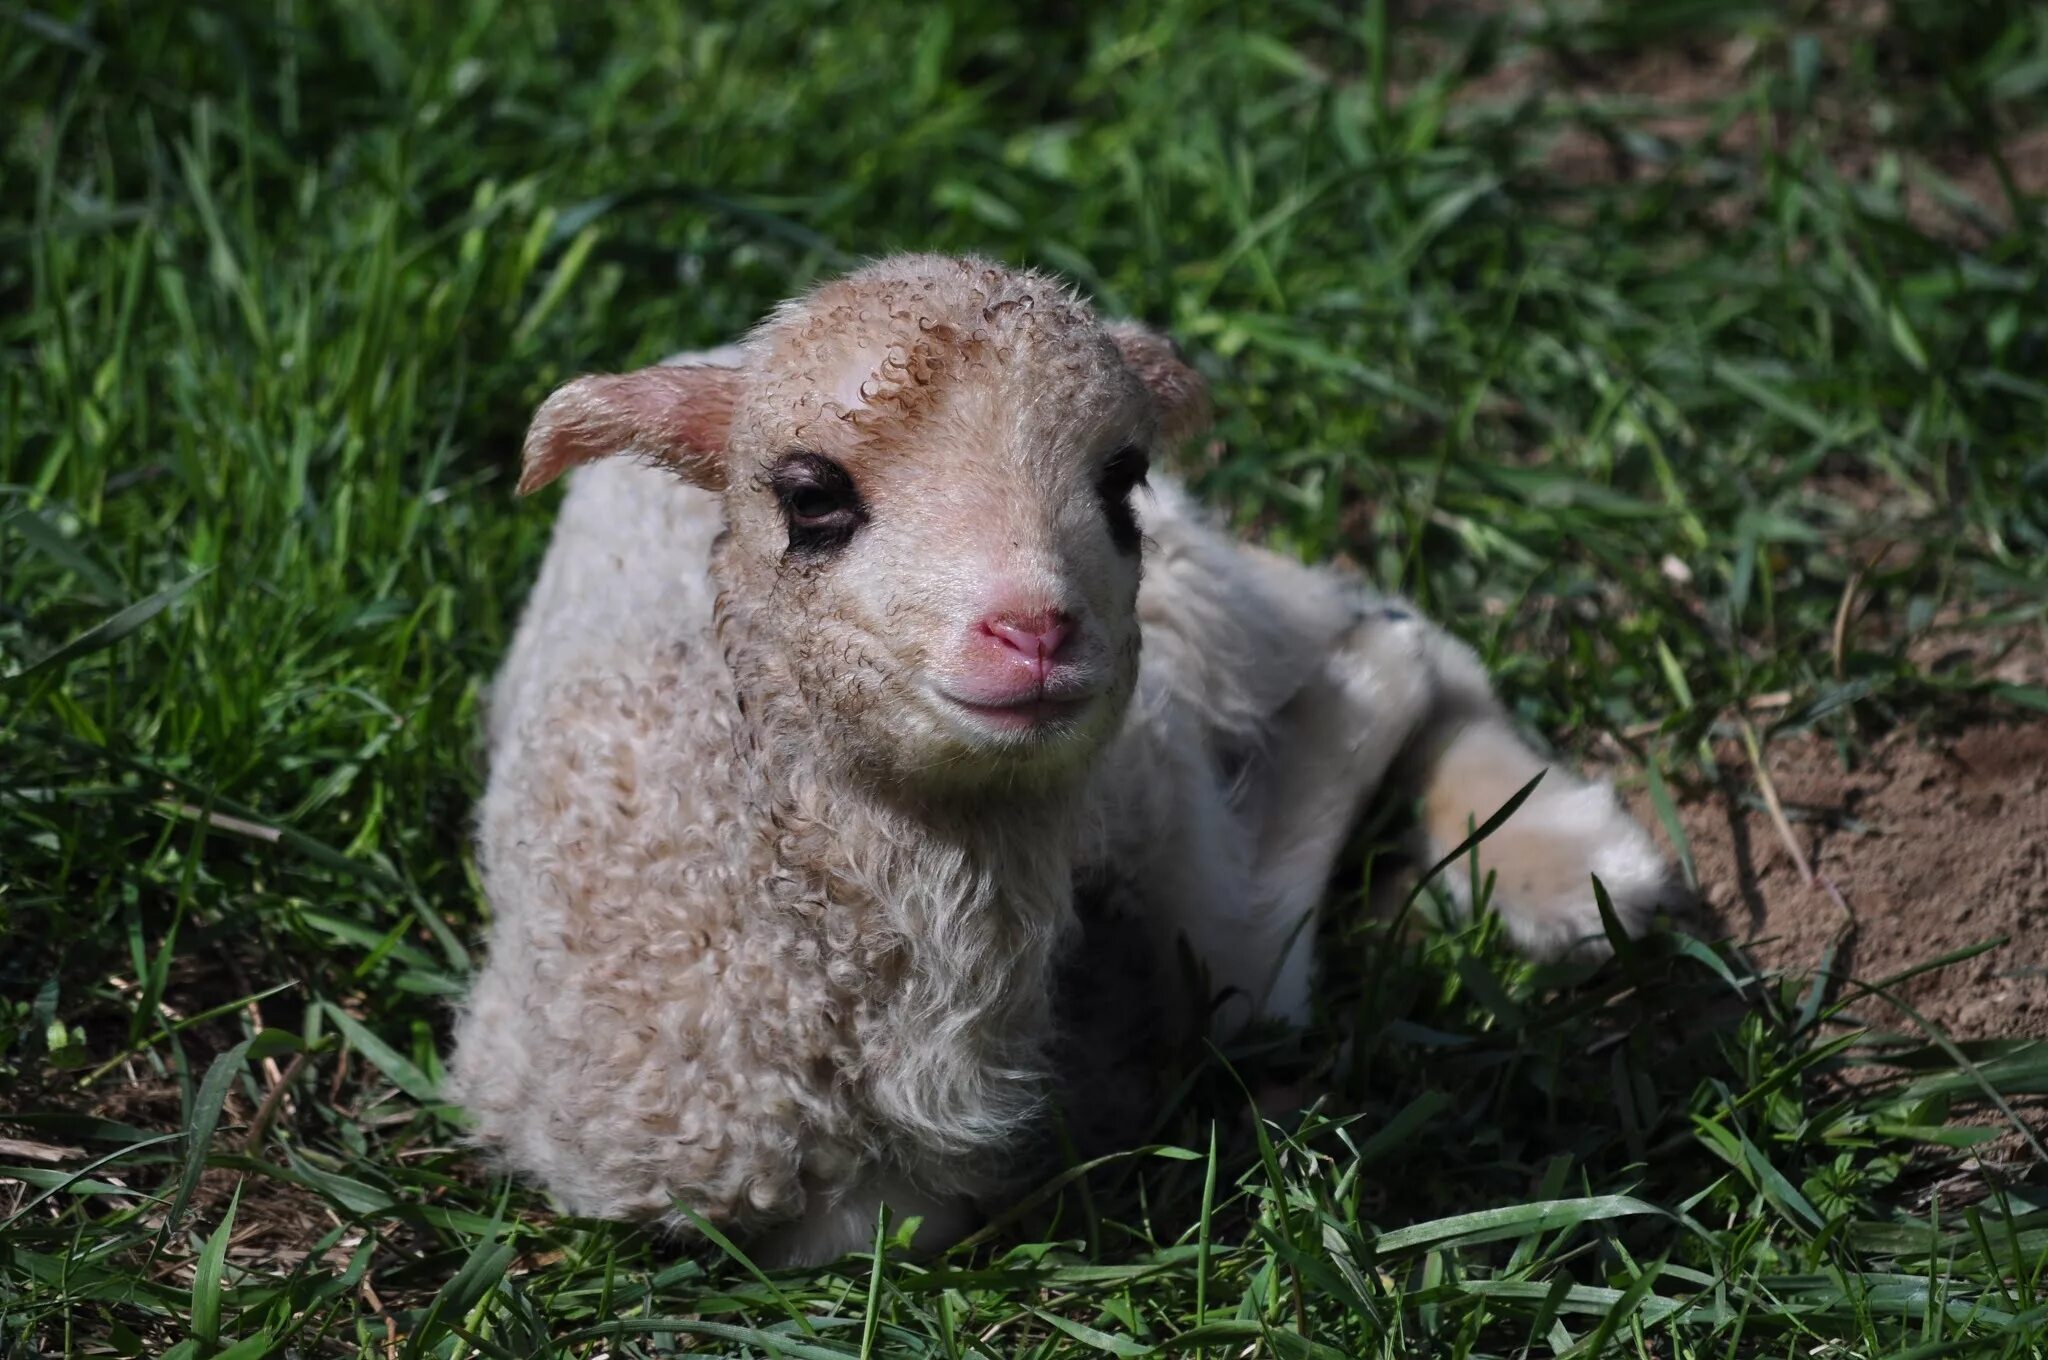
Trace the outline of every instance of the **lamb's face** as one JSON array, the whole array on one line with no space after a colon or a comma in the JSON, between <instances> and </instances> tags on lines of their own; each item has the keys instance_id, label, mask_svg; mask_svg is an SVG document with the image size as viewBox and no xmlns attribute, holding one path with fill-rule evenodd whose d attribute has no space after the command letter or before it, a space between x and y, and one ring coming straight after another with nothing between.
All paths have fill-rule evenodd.
<instances>
[{"instance_id":1,"label":"lamb's face","mask_svg":"<svg viewBox=\"0 0 2048 1360\"><path fill-rule=\"evenodd\" d=\"M729 569L766 605L755 621L777 636L799 688L836 746L900 777L951 785L1068 766L1101 743L1120 719L1136 675L1140 530L1133 501L1157 439L1157 418L1145 390L1106 335L1048 287L1046 325L968 326L982 315L955 319L914 295L894 308L844 285L781 317L754 342L759 374L736 420L728 454Z\"/></svg>"},{"instance_id":2,"label":"lamb's face","mask_svg":"<svg viewBox=\"0 0 2048 1360\"><path fill-rule=\"evenodd\" d=\"M1136 680L1141 527L1133 501L1160 440L1200 406L1199 382L1155 336L1106 328L1057 281L968 261L914 257L887 261L782 308L747 342L733 371L673 370L583 383L662 382L694 394L632 413L630 443L676 442L694 449L715 441L695 426L707 409L720 421L715 459L694 453L674 460L697 481L722 487L730 532L717 566L727 597L744 603L753 640L775 652L808 707L827 750L870 774L933 789L1004 785L1072 771L1117 728ZM622 388L565 403L536 419L535 438L576 449L619 437L618 414L639 398Z\"/></svg>"}]
</instances>

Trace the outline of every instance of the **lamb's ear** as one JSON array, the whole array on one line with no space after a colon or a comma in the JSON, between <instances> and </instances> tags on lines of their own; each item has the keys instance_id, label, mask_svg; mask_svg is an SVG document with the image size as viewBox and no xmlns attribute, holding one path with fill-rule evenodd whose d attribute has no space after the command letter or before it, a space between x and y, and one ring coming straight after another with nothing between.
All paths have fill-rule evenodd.
<instances>
[{"instance_id":1,"label":"lamb's ear","mask_svg":"<svg viewBox=\"0 0 2048 1360\"><path fill-rule=\"evenodd\" d=\"M740 386L741 370L719 364L659 365L618 375L592 375L574 379L551 394L537 411L526 437L518 494L537 491L574 466L611 455L630 454L667 465L687 480L710 490L722 490L725 480L724 454Z\"/></svg>"},{"instance_id":2,"label":"lamb's ear","mask_svg":"<svg viewBox=\"0 0 2048 1360\"><path fill-rule=\"evenodd\" d=\"M1200 374L1184 361L1177 347L1169 338L1127 321L1107 328L1126 365L1144 382L1158 408L1163 436L1168 443L1178 443L1205 430L1210 422L1207 384Z\"/></svg>"}]
</instances>

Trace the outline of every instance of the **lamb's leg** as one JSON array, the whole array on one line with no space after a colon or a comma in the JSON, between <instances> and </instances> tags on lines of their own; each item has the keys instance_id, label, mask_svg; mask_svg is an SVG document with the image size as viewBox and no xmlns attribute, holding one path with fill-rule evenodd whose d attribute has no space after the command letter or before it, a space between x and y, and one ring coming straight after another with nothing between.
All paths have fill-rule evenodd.
<instances>
[{"instance_id":1,"label":"lamb's leg","mask_svg":"<svg viewBox=\"0 0 2048 1360\"><path fill-rule=\"evenodd\" d=\"M1191 1001L1224 999L1210 1015L1211 1028L1225 1034L1273 1008L1267 1000L1285 941L1267 929L1269 922L1257 912L1251 887L1252 847L1245 822L1218 774L1194 724L1178 711L1163 716L1165 728L1153 735L1150 789L1171 801L1157 812L1155 824L1172 827L1172 835L1127 848L1121 856L1159 915L1154 923L1160 979L1171 1014L1186 1015ZM1190 998L1181 991L1180 946L1183 942L1207 975L1208 998Z\"/></svg>"},{"instance_id":2,"label":"lamb's leg","mask_svg":"<svg viewBox=\"0 0 2048 1360\"><path fill-rule=\"evenodd\" d=\"M1609 785L1588 781L1538 754L1524 741L1497 700L1476 654L1433 626L1428 648L1439 695L1405 765L1407 781L1421 798L1421 833L1432 863L1451 851L1541 772L1544 779L1512 816L1477 848L1479 869L1493 879L1492 903L1519 949L1544 959L1578 951L1599 954L1608 948L1591 882L1596 875L1608 893L1619 922L1631 936L1645 929L1659 906L1668 904L1674 887L1668 864L1646 831L1622 808ZM1468 909L1472 874L1448 870L1443 881L1455 900Z\"/></svg>"},{"instance_id":3,"label":"lamb's leg","mask_svg":"<svg viewBox=\"0 0 2048 1360\"><path fill-rule=\"evenodd\" d=\"M869 1179L829 1199L814 1193L802 1216L767 1231L754 1244L749 1254L759 1264L772 1269L819 1266L872 1247L882 1204L890 1206L892 1226L914 1216L921 1220L911 1242L918 1251L940 1251L965 1236L974 1226L974 1211L963 1198L938 1198L894 1172L878 1172Z\"/></svg>"},{"instance_id":4,"label":"lamb's leg","mask_svg":"<svg viewBox=\"0 0 2048 1360\"><path fill-rule=\"evenodd\" d=\"M1336 860L1366 798L1395 771L1403 791L1421 795L1424 848L1433 863L1494 814L1541 770L1545 779L1510 819L1478 848L1481 867L1495 876L1494 901L1519 948L1544 958L1605 941L1589 880L1596 873L1608 890L1623 924L1633 933L1644 927L1668 885L1666 866L1645 832L1619 807L1610 790L1550 765L1523 741L1497 700L1476 654L1403 602L1366 595L1360 598L1358 620L1319 674L1277 716L1257 787L1256 929L1249 941L1286 940L1265 1009L1274 1016L1299 1020L1306 1012L1313 961L1314 918ZM1469 873L1446 875L1453 896L1469 909Z\"/></svg>"},{"instance_id":5,"label":"lamb's leg","mask_svg":"<svg viewBox=\"0 0 2048 1360\"><path fill-rule=\"evenodd\" d=\"M1246 798L1256 817L1253 943L1271 951L1271 985L1264 1012L1297 1023L1307 1019L1314 961L1315 918L1337 859L1366 799L1428 716L1437 690L1429 663L1426 631L1407 607L1367 597L1360 602L1355 623L1338 641L1330 660L1277 714Z\"/></svg>"},{"instance_id":6,"label":"lamb's leg","mask_svg":"<svg viewBox=\"0 0 2048 1360\"><path fill-rule=\"evenodd\" d=\"M1154 758L1166 765L1161 781L1177 799L1169 820L1177 834L1143 872L1171 927L1203 965L1213 992L1227 995L1212 1017L1212 1027L1224 1034L1260 1016L1299 1025L1309 1019L1317 909L1361 805L1430 712L1436 688L1428 657L1428 633L1410 610L1364 597L1324 658L1266 725L1260 750L1233 789L1222 785L1195 731L1161 731L1154 742Z\"/></svg>"}]
</instances>

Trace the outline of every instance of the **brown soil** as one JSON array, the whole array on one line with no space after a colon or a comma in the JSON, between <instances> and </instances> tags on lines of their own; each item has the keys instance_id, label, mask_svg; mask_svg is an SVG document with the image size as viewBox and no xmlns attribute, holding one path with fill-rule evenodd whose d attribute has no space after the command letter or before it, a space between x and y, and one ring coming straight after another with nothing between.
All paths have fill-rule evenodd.
<instances>
[{"instance_id":1,"label":"brown soil","mask_svg":"<svg viewBox=\"0 0 2048 1360\"><path fill-rule=\"evenodd\" d=\"M1930 629L1909 643L1906 654L1914 664L1933 676L1963 671L1979 679L2010 685L2048 688L2048 619L2002 629L1982 629L1965 616L1938 616Z\"/></svg>"},{"instance_id":2,"label":"brown soil","mask_svg":"<svg viewBox=\"0 0 2048 1360\"><path fill-rule=\"evenodd\" d=\"M1582 189L1671 175L1696 180L1702 167L1677 165L1676 152L1686 147L1750 169L1718 193L1707 215L1727 226L1758 208L1755 166L1765 146L1787 153L1796 139L1815 138L1836 173L1853 182L1872 183L1891 156L1905 171L1897 190L1901 212L1920 231L1978 249L2015 228L2015 209L1992 157L1962 139L1921 143L1859 91L1844 88L1840 77L1854 45L1874 42L1880 67L1902 78L1900 42L1889 5L1879 0L1837 0L1812 14L1799 31L1818 40L1824 56L1811 110L1759 120L1752 88L1759 71L1780 69L1786 59L1781 43L1760 41L1748 31L1702 32L1628 50L1572 53L1512 41L1497 64L1465 81L1454 99L1461 112L1513 110L1518 123L1549 114L1556 126L1540 168L1557 185ZM1419 72L1435 72L1458 50L1435 30L1505 18L1510 34L1527 37L1540 27L1537 15L1489 0L1413 0L1400 11ZM2016 191L2031 199L2048 192L2048 133L2017 106L1997 112L1997 142ZM1621 125L1669 144L1648 157L1618 134Z\"/></svg>"},{"instance_id":3,"label":"brown soil","mask_svg":"<svg viewBox=\"0 0 2048 1360\"><path fill-rule=\"evenodd\" d=\"M1991 939L2007 938L1999 948L1899 985L1899 998L1958 1039L2048 1036L2048 721L1972 727L1955 738L1936 740L1895 732L1852 769L1817 736L1774 743L1766 761L1794 840L1816 876L1806 884L1738 750L1723 764L1729 775L1718 792L1680 807L1711 922L1725 936L1744 945L1759 965L1800 974L1817 970L1833 940L1847 935L1835 972L1872 982ZM1881 1029L1915 1032L1911 1018L1872 997L1854 1007L1862 1020ZM1656 824L1644 798L1637 809Z\"/></svg>"}]
</instances>

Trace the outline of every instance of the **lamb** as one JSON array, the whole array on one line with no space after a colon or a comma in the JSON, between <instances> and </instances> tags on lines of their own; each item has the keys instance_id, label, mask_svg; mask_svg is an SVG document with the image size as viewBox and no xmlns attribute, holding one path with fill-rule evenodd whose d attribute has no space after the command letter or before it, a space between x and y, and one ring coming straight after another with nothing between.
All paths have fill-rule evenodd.
<instances>
[{"instance_id":1,"label":"lamb","mask_svg":"<svg viewBox=\"0 0 2048 1360\"><path fill-rule=\"evenodd\" d=\"M1053 971L1073 930L1076 880L1108 875L1138 899L1163 954L1187 944L1223 1001L1218 1024L1309 1018L1317 904L1362 803L1398 768L1431 854L1447 852L1545 767L1505 716L1474 653L1398 598L1229 538L1154 464L1206 424L1206 387L1168 341L1136 325L1106 322L1060 280L979 260L913 255L884 259L779 307L740 344L627 374L576 378L545 400L526 439L521 492L578 468L491 703L478 855L494 915L487 961L459 1020L450 1079L482 1142L577 1213L684 1229L700 1215L779 1263L823 1262L869 1242L880 1206L920 1222L918 1244L943 1245L972 1226L976 1198L1000 1193L1046 1096ZM1533 955L1600 947L1595 874L1627 929L1643 929L1668 886L1665 861L1607 789L1554 768L1483 848L1507 930Z\"/></svg>"}]
</instances>

